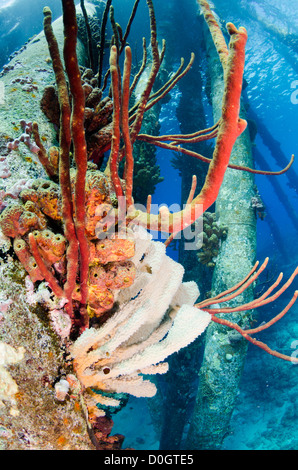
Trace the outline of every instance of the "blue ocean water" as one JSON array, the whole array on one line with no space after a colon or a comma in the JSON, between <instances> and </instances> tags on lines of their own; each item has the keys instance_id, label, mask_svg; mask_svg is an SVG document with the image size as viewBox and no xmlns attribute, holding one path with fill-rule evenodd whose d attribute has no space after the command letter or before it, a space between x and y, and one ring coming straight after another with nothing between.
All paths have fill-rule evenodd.
<instances>
[{"instance_id":1,"label":"blue ocean water","mask_svg":"<svg viewBox=\"0 0 298 470\"><path fill-rule=\"evenodd\" d=\"M248 118L257 129L253 145L256 169L262 169L264 161L270 170L280 170L293 154L298 154L298 0L287 1L283 0L213 0L212 5L221 24L231 21L237 26L244 26L248 32L246 55L244 100ZM270 356L251 344L249 348L237 401L223 449L230 450L298 450L298 366ZM266 217L257 221L257 259L262 261L266 256L270 257L269 278L275 280L279 272L283 271L286 279L298 264L297 236L298 226L297 171L297 161L286 174L279 176L256 175L255 181L266 208ZM191 52L202 53L202 38L198 18L198 7L195 0L169 0L165 2L154 1L160 40L164 36L167 41L167 53L171 58L171 65L175 68L183 55L187 61ZM1 48L0 67L31 37L41 30L43 1L0 0L0 44ZM158 449L159 445L145 399L131 399L125 409L115 417L115 431L126 435L125 446L140 449ZM296 351L298 338L297 308L295 304L285 318L263 333L259 338L273 348L290 355ZM152 200L159 204L181 203L181 181L178 171L171 165L172 153L159 149L156 154L164 181L157 186ZM178 89L172 93L171 100L163 105L160 115L161 133L179 133L179 121L175 112L182 94ZM148 16L145 1L141 0L129 41L134 46L144 34L148 37ZM298 285L296 280L293 288L274 303L262 308L259 317L260 322L267 321L283 308ZM114 0L113 4L118 18L125 24L129 16L133 2L129 0ZM45 3L52 8L54 19L61 14L60 0L50 0ZM199 71L204 78L204 62ZM177 257L177 252L169 250L173 257Z\"/></svg>"}]
</instances>

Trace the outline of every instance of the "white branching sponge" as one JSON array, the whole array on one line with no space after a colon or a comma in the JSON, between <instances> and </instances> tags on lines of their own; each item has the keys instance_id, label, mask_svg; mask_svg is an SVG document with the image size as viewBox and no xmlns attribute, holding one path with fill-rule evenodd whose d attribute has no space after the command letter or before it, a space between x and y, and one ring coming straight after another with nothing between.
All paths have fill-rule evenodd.
<instances>
[{"instance_id":1,"label":"white branching sponge","mask_svg":"<svg viewBox=\"0 0 298 470\"><path fill-rule=\"evenodd\" d=\"M184 268L165 254L164 244L152 241L150 236L144 229L138 228L134 230L135 244L135 254L132 260L136 267L137 274L133 285L129 288L119 291L117 299L119 307L112 317L99 329L91 328L85 331L72 346L70 351L73 358L76 373L83 387L88 390L88 405L118 406L120 402L114 397L108 396L110 392L131 394L138 397L150 397L155 395L157 387L151 382L143 378L144 374L159 374L167 372L169 366L164 360L169 356L194 341L207 327L211 318L209 314L193 307L199 293L197 286L194 282L182 283ZM103 392L102 394L92 393L91 389Z\"/></svg>"}]
</instances>

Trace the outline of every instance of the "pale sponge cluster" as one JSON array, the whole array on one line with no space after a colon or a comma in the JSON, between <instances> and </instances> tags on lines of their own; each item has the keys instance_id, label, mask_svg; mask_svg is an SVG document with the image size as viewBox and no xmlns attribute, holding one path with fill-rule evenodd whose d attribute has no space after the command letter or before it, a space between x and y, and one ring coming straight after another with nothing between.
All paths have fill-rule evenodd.
<instances>
[{"instance_id":1,"label":"pale sponge cluster","mask_svg":"<svg viewBox=\"0 0 298 470\"><path fill-rule=\"evenodd\" d=\"M119 406L119 399L110 393L125 393L140 397L150 397L155 395L156 387L151 381L143 379L143 375L167 373L168 365L164 360L169 356L194 341L207 327L211 319L207 312L201 311L193 306L200 293L195 282L182 282L185 268L166 255L164 243L152 241L152 237L143 229L137 226L134 230L135 246L135 254L132 260L136 268L136 277L134 283L127 289L119 290L117 297L118 308L105 324L98 329L90 328L79 337L72 346L70 352L74 360L74 366L77 376L87 393L87 405L91 413L98 415L103 414L105 406Z\"/></svg>"}]
</instances>

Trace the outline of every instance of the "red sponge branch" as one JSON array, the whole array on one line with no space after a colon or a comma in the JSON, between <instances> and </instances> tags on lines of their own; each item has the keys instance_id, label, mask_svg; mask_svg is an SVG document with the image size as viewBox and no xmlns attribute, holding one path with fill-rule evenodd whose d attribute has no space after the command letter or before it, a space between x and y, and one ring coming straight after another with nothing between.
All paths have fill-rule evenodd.
<instances>
[{"instance_id":1,"label":"red sponge branch","mask_svg":"<svg viewBox=\"0 0 298 470\"><path fill-rule=\"evenodd\" d=\"M65 37L64 44L64 60L72 96L72 102L71 131L74 150L74 155L76 166L75 193L74 192L75 222L76 233L79 245L80 261L80 279L81 303L86 305L87 301L88 289L87 283L88 279L89 259L89 249L87 239L85 233L85 219L86 215L85 208L85 187L87 167L87 147L85 137L84 123L85 101L85 97L82 85L80 71L76 53L77 33L77 27L75 6L73 0L62 0L63 10L64 32Z\"/></svg>"},{"instance_id":2,"label":"red sponge branch","mask_svg":"<svg viewBox=\"0 0 298 470\"><path fill-rule=\"evenodd\" d=\"M70 127L71 111L69 100L67 84L64 73L64 68L61 59L58 44L53 31L51 23L52 17L50 9L46 7L44 9L44 30L53 66L57 86L60 112L60 120L59 143L60 148L59 157L59 180L62 202L62 213L64 224L64 232L65 236L68 241L67 256L67 269L66 282L64 286L65 297L68 299L67 310L70 316L72 316L72 296L76 283L76 277L78 269L78 244L73 217L74 209L73 209L71 185L70 178L70 157L71 135Z\"/></svg>"},{"instance_id":3,"label":"red sponge branch","mask_svg":"<svg viewBox=\"0 0 298 470\"><path fill-rule=\"evenodd\" d=\"M236 285L214 297L205 300L196 304L196 307L211 314L212 321L221 325L235 330L243 336L248 341L264 350L271 355L294 363L298 363L298 358L293 357L279 352L272 349L266 344L252 337L251 335L258 333L270 327L281 319L290 309L296 301L298 296L298 290L295 291L291 299L283 310L268 322L262 324L255 328L245 329L233 322L217 315L226 313L246 311L257 308L274 301L284 293L290 286L298 274L298 266L289 278L280 289L270 296L269 295L281 282L283 275L281 272L276 280L266 291L263 295L253 301L234 308L226 308L219 305L220 303L229 301L242 293L256 280L267 265L269 258L267 258L258 270L258 261L253 268L243 280ZM209 309L213 305L215 306Z\"/></svg>"},{"instance_id":4,"label":"red sponge branch","mask_svg":"<svg viewBox=\"0 0 298 470\"><path fill-rule=\"evenodd\" d=\"M173 214L168 213L167 217L162 214L148 216L148 214L131 209L128 215L129 219L146 227L149 225L152 230L168 231L170 233L177 233L190 225L208 209L216 200L226 170L229 164L230 155L234 144L238 136L242 133L246 126L246 121L239 118L240 102L244 67L245 49L247 34L244 28L237 30L235 26L230 23L227 25L230 36L229 53L225 67L224 80L225 84L222 107L222 116L219 122L215 147L212 160L210 163L209 168L204 185L201 191L184 210Z\"/></svg>"},{"instance_id":5,"label":"red sponge branch","mask_svg":"<svg viewBox=\"0 0 298 470\"><path fill-rule=\"evenodd\" d=\"M38 246L33 233L30 233L28 237L29 241L30 250L37 264L39 269L55 295L60 298L64 297L64 290L60 286L57 281L55 277L51 272L46 265L39 252Z\"/></svg>"}]
</instances>

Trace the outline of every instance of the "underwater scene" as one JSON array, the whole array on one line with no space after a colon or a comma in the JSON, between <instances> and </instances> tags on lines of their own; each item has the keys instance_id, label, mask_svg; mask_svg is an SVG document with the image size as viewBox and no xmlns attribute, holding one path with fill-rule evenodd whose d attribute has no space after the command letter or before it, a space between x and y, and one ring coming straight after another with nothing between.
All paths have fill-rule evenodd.
<instances>
[{"instance_id":1,"label":"underwater scene","mask_svg":"<svg viewBox=\"0 0 298 470\"><path fill-rule=\"evenodd\" d=\"M0 0L0 450L87 450L118 451L108 463L137 465L129 456L145 450L157 456L150 464L192 464L195 451L298 450L298 249L297 147L298 85L298 0L182 0ZM164 460L165 455L176 455L176 460Z\"/></svg>"}]
</instances>

